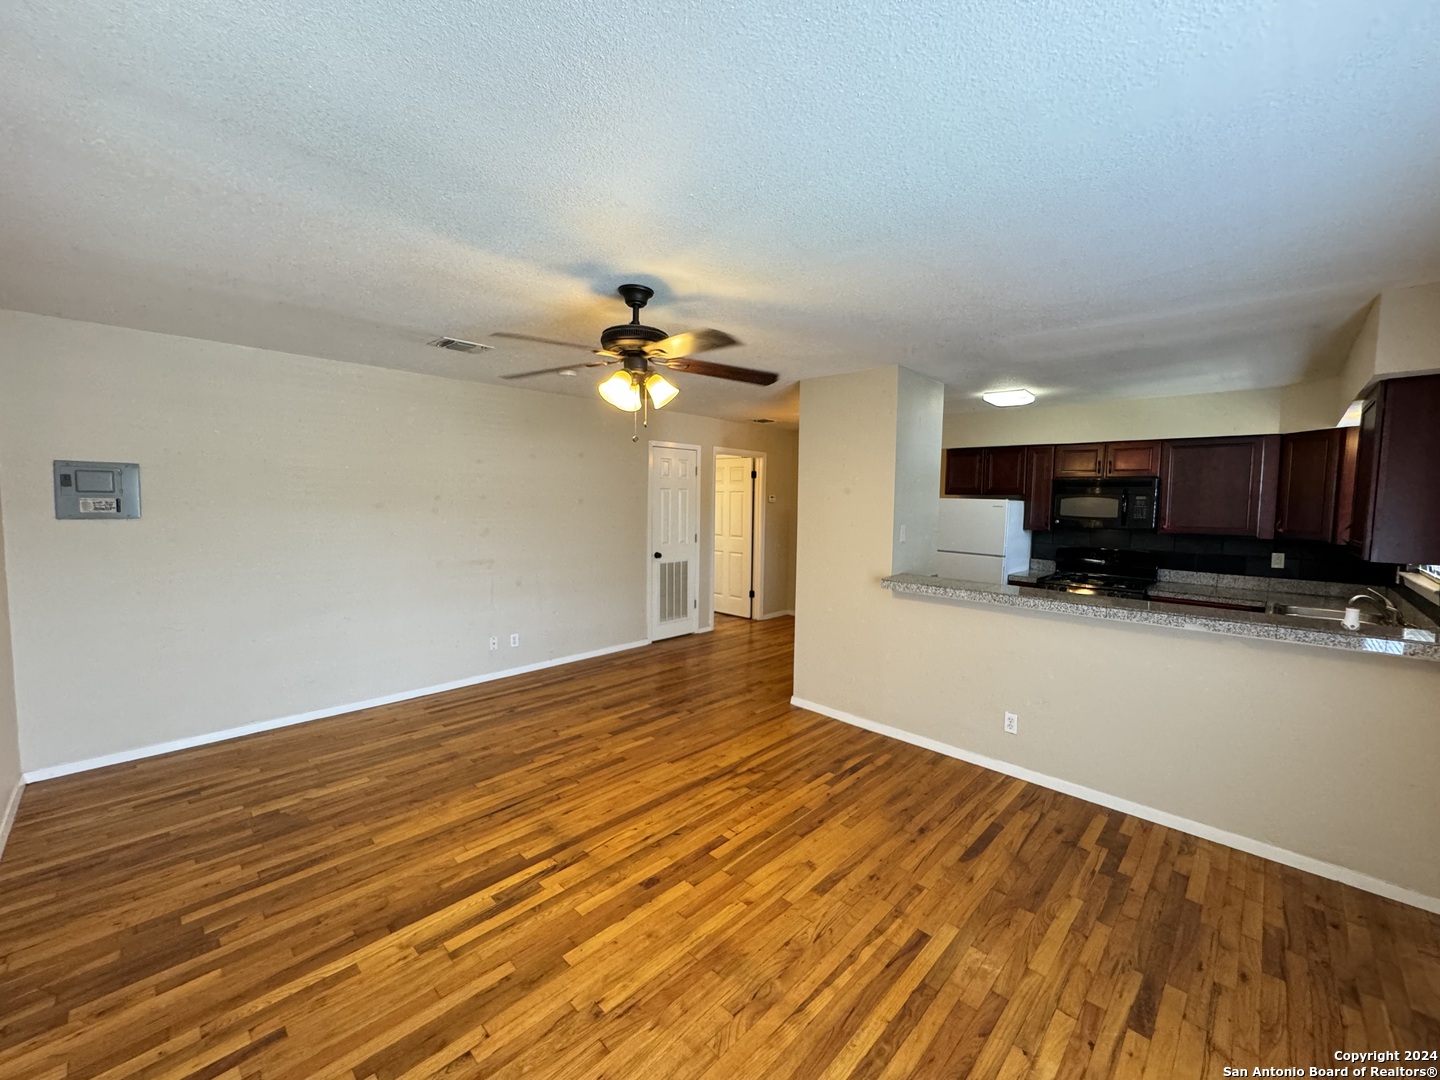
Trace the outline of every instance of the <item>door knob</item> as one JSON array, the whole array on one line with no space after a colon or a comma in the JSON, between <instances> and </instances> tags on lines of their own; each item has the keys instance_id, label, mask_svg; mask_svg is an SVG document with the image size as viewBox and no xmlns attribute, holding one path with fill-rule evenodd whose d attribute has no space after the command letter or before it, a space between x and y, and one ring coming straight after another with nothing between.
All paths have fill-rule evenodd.
<instances>
[{"instance_id":1,"label":"door knob","mask_svg":"<svg viewBox=\"0 0 1440 1080\"><path fill-rule=\"evenodd\" d=\"M662 558L662 554L656 550L653 555L654 559L658 559Z\"/></svg>"}]
</instances>

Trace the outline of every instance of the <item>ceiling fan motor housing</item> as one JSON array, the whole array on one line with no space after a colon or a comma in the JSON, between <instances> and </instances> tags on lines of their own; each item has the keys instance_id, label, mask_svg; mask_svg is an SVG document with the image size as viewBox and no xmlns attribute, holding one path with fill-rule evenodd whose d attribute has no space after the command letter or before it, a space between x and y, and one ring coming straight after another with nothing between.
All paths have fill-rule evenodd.
<instances>
[{"instance_id":1,"label":"ceiling fan motor housing","mask_svg":"<svg viewBox=\"0 0 1440 1080\"><path fill-rule=\"evenodd\" d=\"M668 338L665 331L636 322L607 327L601 334L601 348L621 355L634 352L644 353L646 345L657 343Z\"/></svg>"}]
</instances>

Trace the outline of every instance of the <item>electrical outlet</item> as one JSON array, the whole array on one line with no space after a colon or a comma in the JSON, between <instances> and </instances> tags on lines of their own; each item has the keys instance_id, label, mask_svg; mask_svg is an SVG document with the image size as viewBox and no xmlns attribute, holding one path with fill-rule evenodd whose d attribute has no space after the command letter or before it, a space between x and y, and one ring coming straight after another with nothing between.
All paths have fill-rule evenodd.
<instances>
[{"instance_id":1,"label":"electrical outlet","mask_svg":"<svg viewBox=\"0 0 1440 1080\"><path fill-rule=\"evenodd\" d=\"M1004 731L1011 734L1018 734L1018 715L1007 711L1004 715Z\"/></svg>"},{"instance_id":2,"label":"electrical outlet","mask_svg":"<svg viewBox=\"0 0 1440 1080\"><path fill-rule=\"evenodd\" d=\"M510 636L510 644L511 648L520 646L520 633L512 633Z\"/></svg>"},{"instance_id":3,"label":"electrical outlet","mask_svg":"<svg viewBox=\"0 0 1440 1080\"><path fill-rule=\"evenodd\" d=\"M901 524L899 528L899 542L903 544L906 542L907 527L905 524Z\"/></svg>"},{"instance_id":4,"label":"electrical outlet","mask_svg":"<svg viewBox=\"0 0 1440 1080\"><path fill-rule=\"evenodd\" d=\"M489 647L491 651L497 650L499 646L499 640L498 636L491 636L489 640Z\"/></svg>"},{"instance_id":5,"label":"electrical outlet","mask_svg":"<svg viewBox=\"0 0 1440 1080\"><path fill-rule=\"evenodd\" d=\"M1277 569L1281 569L1285 567L1286 557L1283 552L1273 552L1271 556L1271 567Z\"/></svg>"}]
</instances>

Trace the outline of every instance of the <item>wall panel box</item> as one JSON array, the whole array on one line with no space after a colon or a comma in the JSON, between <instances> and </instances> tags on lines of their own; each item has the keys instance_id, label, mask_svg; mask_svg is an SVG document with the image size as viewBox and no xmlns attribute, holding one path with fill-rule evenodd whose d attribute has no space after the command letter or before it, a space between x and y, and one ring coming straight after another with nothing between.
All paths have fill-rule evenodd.
<instances>
[{"instance_id":1,"label":"wall panel box","mask_svg":"<svg viewBox=\"0 0 1440 1080\"><path fill-rule=\"evenodd\" d=\"M140 515L140 466L134 463L57 460L52 463L56 519L138 519Z\"/></svg>"}]
</instances>

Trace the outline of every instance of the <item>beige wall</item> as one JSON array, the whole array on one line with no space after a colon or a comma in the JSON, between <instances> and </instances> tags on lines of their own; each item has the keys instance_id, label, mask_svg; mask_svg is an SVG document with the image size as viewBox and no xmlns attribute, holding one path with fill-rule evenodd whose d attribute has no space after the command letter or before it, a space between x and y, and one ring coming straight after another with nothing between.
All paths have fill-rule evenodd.
<instances>
[{"instance_id":1,"label":"beige wall","mask_svg":"<svg viewBox=\"0 0 1440 1080\"><path fill-rule=\"evenodd\" d=\"M1360 396L1366 386L1374 377L1377 370L1378 360L1381 297L1377 297L1370 305L1360 331L1355 340L1340 375L1337 399L1337 404L1346 406Z\"/></svg>"},{"instance_id":2,"label":"beige wall","mask_svg":"<svg viewBox=\"0 0 1440 1080\"><path fill-rule=\"evenodd\" d=\"M1034 405L1015 408L951 409L945 413L943 446L1008 445L1203 437L1236 434L1265 434L1316 429L1335 425L1344 410L1336 406L1339 392L1335 378L1281 388L1159 398L1115 400L1052 406Z\"/></svg>"},{"instance_id":3,"label":"beige wall","mask_svg":"<svg viewBox=\"0 0 1440 1080\"><path fill-rule=\"evenodd\" d=\"M908 385L880 371L802 383L795 694L800 698L1403 886L1440 898L1440 854L1432 840L1440 826L1440 787L1433 782L1434 761L1440 760L1440 664L892 595L878 584L890 568L895 460L915 448L896 447L888 417L908 406L876 397ZM1002 733L1005 710L1020 714L1020 736Z\"/></svg>"},{"instance_id":4,"label":"beige wall","mask_svg":"<svg viewBox=\"0 0 1440 1080\"><path fill-rule=\"evenodd\" d=\"M0 312L0 458L6 465L3 504L22 762L33 770L408 691L644 639L646 441L630 442L630 420L596 400L497 387L10 312ZM709 490L713 444L767 451L771 467L766 608L792 608L796 433L667 412L656 417L647 437L702 444L702 492ZM142 465L143 519L124 522L55 521L50 461L59 458L135 461ZM709 597L709 548L701 559L702 609ZM708 541L710 499L702 499Z\"/></svg>"},{"instance_id":5,"label":"beige wall","mask_svg":"<svg viewBox=\"0 0 1440 1080\"><path fill-rule=\"evenodd\" d=\"M0 509L0 853L2 853L21 787L21 769L18 728L15 700L8 597L7 593L3 509ZM3 467L0 467L0 490L6 482Z\"/></svg>"},{"instance_id":6,"label":"beige wall","mask_svg":"<svg viewBox=\"0 0 1440 1080\"><path fill-rule=\"evenodd\" d=\"M1440 283L1385 290L1372 305L1365 324L1350 353L1342 372L1339 399L1346 404L1360 395L1367 385L1378 379L1440 372Z\"/></svg>"}]
</instances>

